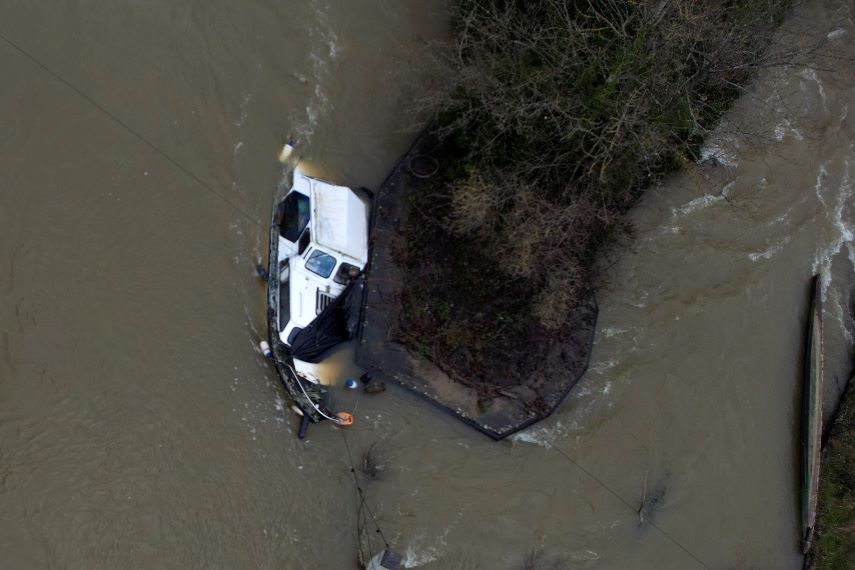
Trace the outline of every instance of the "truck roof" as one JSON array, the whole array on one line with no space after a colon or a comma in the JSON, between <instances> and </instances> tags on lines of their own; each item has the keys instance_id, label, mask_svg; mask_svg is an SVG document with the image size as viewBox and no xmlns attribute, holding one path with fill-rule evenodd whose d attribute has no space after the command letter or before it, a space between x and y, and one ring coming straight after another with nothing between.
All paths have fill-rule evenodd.
<instances>
[{"instance_id":1,"label":"truck roof","mask_svg":"<svg viewBox=\"0 0 855 570\"><path fill-rule=\"evenodd\" d=\"M351 258L363 264L367 263L368 229L368 205L351 188L336 185L312 178L306 177L310 180L311 222L312 241L323 247Z\"/></svg>"}]
</instances>

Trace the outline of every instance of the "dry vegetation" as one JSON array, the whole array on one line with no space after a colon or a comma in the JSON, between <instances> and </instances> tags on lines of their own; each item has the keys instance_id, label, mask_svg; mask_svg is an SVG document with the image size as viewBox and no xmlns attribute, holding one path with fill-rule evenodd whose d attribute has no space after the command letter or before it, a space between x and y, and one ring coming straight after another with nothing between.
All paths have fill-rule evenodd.
<instances>
[{"instance_id":1,"label":"dry vegetation","mask_svg":"<svg viewBox=\"0 0 855 570\"><path fill-rule=\"evenodd\" d=\"M408 277L402 326L404 340L458 377L480 382L518 379L540 355L535 348L540 340L559 337L575 304L587 298L597 257L611 240L628 232L624 215L646 187L688 160L696 160L700 143L757 68L789 59L790 54L765 52L791 0L544 0L458 0L452 5L455 41L437 60L443 88L426 92L417 101L418 109L430 113L441 175L422 184L410 195L411 212L397 256Z\"/></svg>"}]
</instances>

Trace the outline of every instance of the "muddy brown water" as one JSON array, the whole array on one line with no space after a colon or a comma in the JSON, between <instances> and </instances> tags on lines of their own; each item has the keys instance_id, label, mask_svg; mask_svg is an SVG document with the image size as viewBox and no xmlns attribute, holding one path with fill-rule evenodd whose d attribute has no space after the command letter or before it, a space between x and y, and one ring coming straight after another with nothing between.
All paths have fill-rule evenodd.
<instances>
[{"instance_id":1,"label":"muddy brown water","mask_svg":"<svg viewBox=\"0 0 855 570\"><path fill-rule=\"evenodd\" d=\"M280 174L274 155L290 131L319 173L348 183L376 186L409 142L406 85L424 41L447 34L442 8L429 1L193 2L8 2L0 9L0 103L0 568L352 568L356 546L354 499L340 434L322 425L300 443L272 373L253 348L263 331L263 291L251 273L256 257L262 255L272 191ZM831 69L792 68L765 73L736 106L707 148L708 160L652 190L633 214L639 236L610 269L600 297L600 325L591 369L552 418L497 444L394 387L377 398L338 394L339 405L356 410L357 423L347 436L357 457L374 443L380 470L365 488L388 538L404 556L405 567L442 569L521 568L529 551L539 551L539 568L559 563L575 568L797 568L797 392L808 281L813 271L824 271L828 361L827 409L847 376L852 339L855 96L853 67L840 62ZM831 53L855 53L855 14L849 1L827 0L807 4L792 24L825 36ZM351 373L345 353L331 368L342 378Z\"/></svg>"}]
</instances>

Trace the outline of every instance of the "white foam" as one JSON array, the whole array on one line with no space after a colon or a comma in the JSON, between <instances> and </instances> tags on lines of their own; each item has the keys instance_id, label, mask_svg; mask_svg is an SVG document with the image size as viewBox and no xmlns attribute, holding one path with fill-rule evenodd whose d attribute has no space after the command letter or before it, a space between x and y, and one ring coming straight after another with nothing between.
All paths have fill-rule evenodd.
<instances>
[{"instance_id":1,"label":"white foam","mask_svg":"<svg viewBox=\"0 0 855 570\"><path fill-rule=\"evenodd\" d=\"M402 561L402 566L405 568L412 568L427 564L435 561L438 557L433 550L416 551L413 546L408 546Z\"/></svg>"},{"instance_id":2,"label":"white foam","mask_svg":"<svg viewBox=\"0 0 855 570\"><path fill-rule=\"evenodd\" d=\"M815 70L812 68L807 67L800 72L800 76L804 79L816 83L818 90L818 92L823 102L823 106L827 108L826 101L826 94L822 83L818 77Z\"/></svg>"},{"instance_id":3,"label":"white foam","mask_svg":"<svg viewBox=\"0 0 855 570\"><path fill-rule=\"evenodd\" d=\"M618 362L617 360L610 360L603 362L598 362L590 366L589 370L594 373L601 374L608 370L617 366Z\"/></svg>"},{"instance_id":4,"label":"white foam","mask_svg":"<svg viewBox=\"0 0 855 570\"><path fill-rule=\"evenodd\" d=\"M336 59L341 51L341 49L338 43L338 38L336 34L331 30L329 30L329 37L327 42L329 58Z\"/></svg>"},{"instance_id":5,"label":"white foam","mask_svg":"<svg viewBox=\"0 0 855 570\"><path fill-rule=\"evenodd\" d=\"M833 208L823 196L825 189L822 183L827 174L826 163L820 166L815 187L817 198L824 207L836 232L831 242L824 247L820 247L815 255L812 267L812 272L822 274L823 288L823 302L832 281L831 263L836 255L846 248L851 266L855 270L855 231L847 222L845 218L845 210L853 196L853 190L850 178L850 161L845 161L842 179ZM849 145L851 151L853 145Z\"/></svg>"},{"instance_id":6,"label":"white foam","mask_svg":"<svg viewBox=\"0 0 855 570\"><path fill-rule=\"evenodd\" d=\"M854 340L850 325L854 320L844 308L841 302L841 296L839 291L834 291L832 296L831 311L837 321L840 325L840 328L848 344L852 345ZM829 304L825 303L826 310L829 310Z\"/></svg>"},{"instance_id":7,"label":"white foam","mask_svg":"<svg viewBox=\"0 0 855 570\"><path fill-rule=\"evenodd\" d=\"M600 559L600 555L596 552L589 549L582 549L571 554L573 561L578 562L590 562L595 561ZM621 521L615 521L610 528L612 528Z\"/></svg>"},{"instance_id":8,"label":"white foam","mask_svg":"<svg viewBox=\"0 0 855 570\"><path fill-rule=\"evenodd\" d=\"M675 217L684 216L724 200L726 196L724 194L717 196L706 194L687 203L679 207L672 208L672 216Z\"/></svg>"},{"instance_id":9,"label":"white foam","mask_svg":"<svg viewBox=\"0 0 855 570\"><path fill-rule=\"evenodd\" d=\"M329 109L329 101L326 91L326 85L331 79L329 64L337 59L341 51L336 34L330 25L328 15L330 8L328 4L319 7L318 2L313 0L311 4L316 14L318 25L310 28L309 33L312 44L312 49L309 55L309 60L312 65L312 78L315 83L312 97L305 107L306 117L306 122L295 129L301 138L309 139L314 133L319 117L323 116ZM297 76L301 81L305 82L303 77Z\"/></svg>"},{"instance_id":10,"label":"white foam","mask_svg":"<svg viewBox=\"0 0 855 570\"><path fill-rule=\"evenodd\" d=\"M822 194L823 186L823 179L827 177L828 173L827 168L828 162L824 162L826 163L821 164L818 170L815 182L814 190L817 197L822 204L827 207L824 198Z\"/></svg>"},{"instance_id":11,"label":"white foam","mask_svg":"<svg viewBox=\"0 0 855 570\"><path fill-rule=\"evenodd\" d=\"M412 568L421 566L436 561L440 555L440 551L446 547L448 534L450 529L447 527L437 539L436 544L428 546L420 546L424 541L424 536L417 537L414 543L409 544L403 556L402 565L405 568ZM462 509L458 514L458 521L462 513Z\"/></svg>"},{"instance_id":12,"label":"white foam","mask_svg":"<svg viewBox=\"0 0 855 570\"><path fill-rule=\"evenodd\" d=\"M701 152L701 157L699 162L703 162L714 158L718 163L728 167L734 167L738 165L735 148L727 149L720 143L711 141L702 147ZM735 142L728 143L735 147Z\"/></svg>"},{"instance_id":13,"label":"white foam","mask_svg":"<svg viewBox=\"0 0 855 570\"><path fill-rule=\"evenodd\" d=\"M784 118L781 123L776 126L774 130L774 139L779 142L783 140L788 135L789 135L798 140L803 140L803 134L799 129L793 126L788 119Z\"/></svg>"},{"instance_id":14,"label":"white foam","mask_svg":"<svg viewBox=\"0 0 855 570\"><path fill-rule=\"evenodd\" d=\"M772 245L765 250L761 252L749 253L748 256L752 262L756 262L762 259L769 259L783 249L786 244L790 242L791 238L792 237L788 236L777 243Z\"/></svg>"},{"instance_id":15,"label":"white foam","mask_svg":"<svg viewBox=\"0 0 855 570\"><path fill-rule=\"evenodd\" d=\"M249 106L257 90L257 88L260 77L261 64L259 63L256 67L257 71L250 87L244 95L239 106L240 114L239 119L235 122L235 126L241 127L247 120L249 113Z\"/></svg>"},{"instance_id":16,"label":"white foam","mask_svg":"<svg viewBox=\"0 0 855 570\"><path fill-rule=\"evenodd\" d=\"M557 421L553 427L547 427L541 426L528 428L511 435L510 439L516 442L529 443L537 445L548 449L552 447L555 440L561 435L563 426L561 421Z\"/></svg>"},{"instance_id":17,"label":"white foam","mask_svg":"<svg viewBox=\"0 0 855 570\"><path fill-rule=\"evenodd\" d=\"M605 338L611 338L624 333L628 332L628 329L614 328L605 328L600 330Z\"/></svg>"},{"instance_id":18,"label":"white foam","mask_svg":"<svg viewBox=\"0 0 855 570\"><path fill-rule=\"evenodd\" d=\"M793 210L793 206L790 206L784 213L776 217L769 225L783 224L788 221ZM798 202L799 204L805 200L803 196Z\"/></svg>"}]
</instances>

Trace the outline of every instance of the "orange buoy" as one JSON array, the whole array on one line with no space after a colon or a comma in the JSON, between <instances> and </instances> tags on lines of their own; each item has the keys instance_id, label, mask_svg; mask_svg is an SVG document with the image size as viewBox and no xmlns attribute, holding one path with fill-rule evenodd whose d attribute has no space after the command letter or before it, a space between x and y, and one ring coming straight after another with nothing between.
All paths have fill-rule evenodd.
<instances>
[{"instance_id":1,"label":"orange buoy","mask_svg":"<svg viewBox=\"0 0 855 570\"><path fill-rule=\"evenodd\" d=\"M344 427L348 427L352 425L354 421L353 417L350 413L341 411L335 414L338 419L338 425Z\"/></svg>"}]
</instances>

